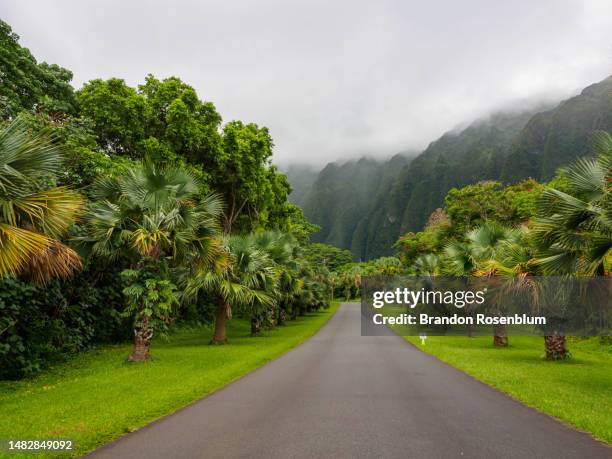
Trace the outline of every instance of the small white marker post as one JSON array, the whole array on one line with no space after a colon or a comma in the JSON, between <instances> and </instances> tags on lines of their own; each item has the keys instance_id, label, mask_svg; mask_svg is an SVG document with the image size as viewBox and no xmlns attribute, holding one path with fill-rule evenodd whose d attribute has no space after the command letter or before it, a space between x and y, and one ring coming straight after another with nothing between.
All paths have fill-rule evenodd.
<instances>
[{"instance_id":1,"label":"small white marker post","mask_svg":"<svg viewBox=\"0 0 612 459\"><path fill-rule=\"evenodd\" d=\"M424 347L427 337L427 335L423 334L420 334L421 345L423 345Z\"/></svg>"}]
</instances>

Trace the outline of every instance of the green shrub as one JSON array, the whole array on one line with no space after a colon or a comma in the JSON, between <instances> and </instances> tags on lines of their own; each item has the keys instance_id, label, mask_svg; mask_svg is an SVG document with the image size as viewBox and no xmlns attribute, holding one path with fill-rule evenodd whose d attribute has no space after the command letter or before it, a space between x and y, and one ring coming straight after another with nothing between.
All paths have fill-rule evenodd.
<instances>
[{"instance_id":1,"label":"green shrub","mask_svg":"<svg viewBox=\"0 0 612 459\"><path fill-rule=\"evenodd\" d=\"M0 281L0 379L15 379L33 375L49 364L98 343L122 341L129 338L129 325L121 314L124 302L121 290L123 286L118 276L109 273L99 277L99 273L84 272L69 282L53 282L45 286L38 285L11 278Z\"/></svg>"}]
</instances>

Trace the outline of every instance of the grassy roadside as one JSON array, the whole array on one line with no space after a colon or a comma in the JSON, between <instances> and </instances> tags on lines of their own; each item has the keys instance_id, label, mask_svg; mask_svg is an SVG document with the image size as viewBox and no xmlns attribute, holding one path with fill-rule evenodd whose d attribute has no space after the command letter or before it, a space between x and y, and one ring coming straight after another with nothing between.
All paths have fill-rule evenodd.
<instances>
[{"instance_id":1,"label":"grassy roadside","mask_svg":"<svg viewBox=\"0 0 612 459\"><path fill-rule=\"evenodd\" d=\"M510 346L505 349L493 348L491 337L432 337L427 339L424 347L417 336L404 338L426 352L484 382L506 393L528 405L590 433L599 439L612 444L612 346L601 346L595 339L570 342L569 346L573 359L561 362L543 361L543 339L539 337L510 337Z\"/></svg>"},{"instance_id":2,"label":"grassy roadside","mask_svg":"<svg viewBox=\"0 0 612 459\"><path fill-rule=\"evenodd\" d=\"M127 344L84 353L67 363L57 366L33 379L14 382L0 382L0 437L6 439L37 439L66 438L74 440L76 446L75 455L81 455L182 407L225 385L284 353L313 335L333 314L338 306L336 302L329 309L307 315L274 330L261 333L262 337L252 338L248 336L250 331L247 321L235 319L228 323L229 346L208 346L211 330L205 327L182 329L173 334L168 342L156 342L152 350L154 360L144 364L130 364L125 361L131 346Z\"/></svg>"}]
</instances>

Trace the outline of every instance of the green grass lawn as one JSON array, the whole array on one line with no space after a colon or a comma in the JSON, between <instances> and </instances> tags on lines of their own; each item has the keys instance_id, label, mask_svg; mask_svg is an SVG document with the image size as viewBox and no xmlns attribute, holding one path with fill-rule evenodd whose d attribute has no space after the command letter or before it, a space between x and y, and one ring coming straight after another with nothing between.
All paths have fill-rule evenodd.
<instances>
[{"instance_id":1,"label":"green grass lawn","mask_svg":"<svg viewBox=\"0 0 612 459\"><path fill-rule=\"evenodd\" d=\"M430 336L423 347L418 336L405 338L425 351L480 380L495 387L530 406L553 416L591 434L601 440L612 443L612 346L599 344L597 337L585 340L570 341L569 346L572 356L570 360L557 362L544 360L543 337L510 337L510 346L505 349L493 348L492 337L450 337Z\"/></svg>"},{"instance_id":2,"label":"green grass lawn","mask_svg":"<svg viewBox=\"0 0 612 459\"><path fill-rule=\"evenodd\" d=\"M66 363L55 367L32 379L13 382L0 382L0 438L40 439L65 438L74 440L76 447L75 455L80 455L117 438L200 398L240 377L291 349L315 333L332 315L338 304L334 303L331 308L299 318L271 331L263 332L261 337L253 338L249 336L250 329L247 321L235 319L228 322L229 345L208 346L212 331L205 327L177 330L167 342L157 340L152 349L153 360L143 364L132 364L125 362L130 349L130 344L109 347L84 353Z\"/></svg>"}]
</instances>

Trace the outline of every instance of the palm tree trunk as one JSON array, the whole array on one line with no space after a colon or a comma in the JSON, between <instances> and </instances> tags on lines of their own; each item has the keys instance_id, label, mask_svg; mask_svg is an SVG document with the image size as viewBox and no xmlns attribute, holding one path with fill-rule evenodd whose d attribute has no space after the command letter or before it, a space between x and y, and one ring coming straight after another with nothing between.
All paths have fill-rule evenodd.
<instances>
[{"instance_id":1,"label":"palm tree trunk","mask_svg":"<svg viewBox=\"0 0 612 459\"><path fill-rule=\"evenodd\" d=\"M275 304L271 306L270 310L268 310L266 315L267 327L270 330L275 328L278 322L277 318L278 314L277 312L278 308L276 304Z\"/></svg>"},{"instance_id":2,"label":"palm tree trunk","mask_svg":"<svg viewBox=\"0 0 612 459\"><path fill-rule=\"evenodd\" d=\"M228 306L225 300L219 297L216 313L215 320L215 328L214 335L212 339L210 344L223 344L227 343L226 330L226 325Z\"/></svg>"},{"instance_id":3,"label":"palm tree trunk","mask_svg":"<svg viewBox=\"0 0 612 459\"><path fill-rule=\"evenodd\" d=\"M138 362L145 361L150 359L150 345L153 334L153 330L150 324L150 319L148 316L144 316L135 327L134 332L134 346L132 352L128 357L128 361L133 362Z\"/></svg>"},{"instance_id":4,"label":"palm tree trunk","mask_svg":"<svg viewBox=\"0 0 612 459\"><path fill-rule=\"evenodd\" d=\"M495 347L508 347L508 338L505 325L496 325L494 329L494 339L493 343Z\"/></svg>"},{"instance_id":5,"label":"palm tree trunk","mask_svg":"<svg viewBox=\"0 0 612 459\"><path fill-rule=\"evenodd\" d=\"M253 317L251 320L251 336L258 336L261 330L261 321L257 318Z\"/></svg>"},{"instance_id":6,"label":"palm tree trunk","mask_svg":"<svg viewBox=\"0 0 612 459\"><path fill-rule=\"evenodd\" d=\"M544 335L546 358L548 360L560 360L569 357L569 352L566 346L566 338L564 334L556 331L551 335Z\"/></svg>"}]
</instances>

